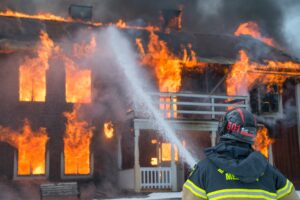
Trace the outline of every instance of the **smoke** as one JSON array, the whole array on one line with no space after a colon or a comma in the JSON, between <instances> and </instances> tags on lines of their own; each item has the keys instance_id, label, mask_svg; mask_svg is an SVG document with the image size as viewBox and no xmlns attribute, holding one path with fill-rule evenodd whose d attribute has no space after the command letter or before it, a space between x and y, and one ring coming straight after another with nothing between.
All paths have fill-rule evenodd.
<instances>
[{"instance_id":1,"label":"smoke","mask_svg":"<svg viewBox=\"0 0 300 200\"><path fill-rule=\"evenodd\" d=\"M297 107L293 104L295 104L292 99L288 99L290 100L287 100L283 107L283 113L279 112L275 115L272 115L272 117L267 117L260 115L261 116L256 116L257 121L267 127L269 131L269 135L272 137L274 137L278 136L280 132L279 128L283 123L285 128L289 128L295 126L297 123Z\"/></svg>"},{"instance_id":2,"label":"smoke","mask_svg":"<svg viewBox=\"0 0 300 200\"><path fill-rule=\"evenodd\" d=\"M300 8L300 4L299 1L288 0L288 1L280 4L284 14L283 17L283 21L282 30L281 30L287 43L290 48L290 49L296 56L300 57L300 37L299 39L300 31L300 27L299 29L300 23L300 16L299 12Z\"/></svg>"}]
</instances>

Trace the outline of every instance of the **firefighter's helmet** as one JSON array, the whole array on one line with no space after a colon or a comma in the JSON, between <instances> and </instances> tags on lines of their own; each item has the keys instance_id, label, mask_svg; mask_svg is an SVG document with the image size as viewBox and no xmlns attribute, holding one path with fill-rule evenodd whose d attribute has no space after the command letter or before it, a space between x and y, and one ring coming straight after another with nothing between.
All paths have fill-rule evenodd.
<instances>
[{"instance_id":1,"label":"firefighter's helmet","mask_svg":"<svg viewBox=\"0 0 300 200\"><path fill-rule=\"evenodd\" d=\"M257 131L256 120L254 116L248 111L246 109L240 108L236 108L227 112L219 123L218 132L220 138L234 140L250 144L253 144L254 141L256 136Z\"/></svg>"}]
</instances>

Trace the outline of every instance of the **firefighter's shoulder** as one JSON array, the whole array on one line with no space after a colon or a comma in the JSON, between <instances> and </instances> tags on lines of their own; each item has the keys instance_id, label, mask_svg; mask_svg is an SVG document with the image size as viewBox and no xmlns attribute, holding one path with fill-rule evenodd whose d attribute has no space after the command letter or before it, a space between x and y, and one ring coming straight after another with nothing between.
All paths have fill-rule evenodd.
<instances>
[{"instance_id":1,"label":"firefighter's shoulder","mask_svg":"<svg viewBox=\"0 0 300 200\"><path fill-rule=\"evenodd\" d=\"M201 161L194 165L189 174L189 176L184 185L183 186L183 200L192 200L196 199L199 200L203 199L207 199L206 190L206 186L205 182L207 173L208 163L207 159L205 159Z\"/></svg>"},{"instance_id":2,"label":"firefighter's shoulder","mask_svg":"<svg viewBox=\"0 0 300 200\"><path fill-rule=\"evenodd\" d=\"M299 200L299 197L296 192L293 183L286 177L275 167L271 165L269 165L269 168L273 176L273 178L275 185L277 196L278 199L287 200Z\"/></svg>"}]
</instances>

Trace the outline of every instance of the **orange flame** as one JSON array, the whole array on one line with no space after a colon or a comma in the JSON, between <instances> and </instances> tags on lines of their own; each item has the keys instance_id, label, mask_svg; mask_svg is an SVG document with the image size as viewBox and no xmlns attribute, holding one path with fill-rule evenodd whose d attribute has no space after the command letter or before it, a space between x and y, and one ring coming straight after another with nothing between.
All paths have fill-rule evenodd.
<instances>
[{"instance_id":1,"label":"orange flame","mask_svg":"<svg viewBox=\"0 0 300 200\"><path fill-rule=\"evenodd\" d=\"M248 56L245 51L241 50L240 53L240 58L232 67L228 75L226 80L227 90L227 95L231 96L236 95L247 95L249 90L255 83L270 84L276 84L281 86L286 79L295 75L300 75L300 64L291 62L290 61L286 62L269 61L265 61L265 64L261 64L253 62L251 62Z\"/></svg>"},{"instance_id":2,"label":"orange flame","mask_svg":"<svg viewBox=\"0 0 300 200\"><path fill-rule=\"evenodd\" d=\"M66 101L69 103L90 103L91 101L91 70L87 69L80 69L80 67L70 58L66 56L62 56L65 64L66 72ZM92 37L90 42L87 44L74 44L73 49L73 53L75 58L81 59L94 52L94 51L96 47L96 41L95 37Z\"/></svg>"},{"instance_id":3,"label":"orange flame","mask_svg":"<svg viewBox=\"0 0 300 200\"><path fill-rule=\"evenodd\" d=\"M254 22L247 22L239 25L239 26L235 32L235 36L246 35L248 35L261 41L270 46L276 47L274 46L276 46L274 42L271 38L263 37L260 32L258 25Z\"/></svg>"},{"instance_id":4,"label":"orange flame","mask_svg":"<svg viewBox=\"0 0 300 200\"><path fill-rule=\"evenodd\" d=\"M48 62L49 58L52 54L53 49L54 45L53 41L48 37L47 33L42 31L40 35L41 44L37 47L37 57L31 58L27 57L24 62L20 65L19 70L19 101L37 101L44 102L46 97L46 71L48 70L49 66Z\"/></svg>"},{"instance_id":5,"label":"orange flame","mask_svg":"<svg viewBox=\"0 0 300 200\"><path fill-rule=\"evenodd\" d=\"M268 150L269 145L270 145L275 142L274 141L273 139L269 138L268 133L268 132L267 128L263 127L258 130L257 135L255 139L254 145L254 149L261 152L267 159L269 155L267 154L269 153Z\"/></svg>"},{"instance_id":6,"label":"orange flame","mask_svg":"<svg viewBox=\"0 0 300 200\"><path fill-rule=\"evenodd\" d=\"M86 121L80 120L78 116L79 112L80 104L74 105L73 112L65 112L64 115L67 119L66 128L64 139L64 162L65 166L64 170L65 174L90 174L90 145L94 127L90 127Z\"/></svg>"},{"instance_id":7,"label":"orange flame","mask_svg":"<svg viewBox=\"0 0 300 200\"><path fill-rule=\"evenodd\" d=\"M126 22L121 19L117 21L116 26L119 28L126 28L127 27Z\"/></svg>"},{"instance_id":8,"label":"orange flame","mask_svg":"<svg viewBox=\"0 0 300 200\"><path fill-rule=\"evenodd\" d=\"M140 38L136 39L136 42L141 55L141 64L153 67L156 77L158 81L158 87L160 92L179 92L181 85L181 75L183 67L203 67L207 64L197 61L195 52L191 50L191 58L188 56L186 47L183 50L183 56L184 57L180 58L171 52L169 50L166 42L162 40L152 31L150 31L150 36L148 45L148 49L147 54L144 48ZM175 118L178 116L176 112L177 108L176 101L176 97L172 99L168 97L164 97L159 100L164 104L160 105L161 110L169 110L172 108L174 112L171 116L171 112L166 113L166 117L170 118L172 116ZM190 50L192 45L189 45Z\"/></svg>"},{"instance_id":9,"label":"orange flame","mask_svg":"<svg viewBox=\"0 0 300 200\"><path fill-rule=\"evenodd\" d=\"M106 137L106 138L111 139L114 135L114 128L112 123L111 121L109 122L104 123L104 125L103 130Z\"/></svg>"},{"instance_id":10,"label":"orange flame","mask_svg":"<svg viewBox=\"0 0 300 200\"><path fill-rule=\"evenodd\" d=\"M45 128L40 128L37 132L33 132L30 125L29 121L25 120L22 130L20 132L16 132L8 128L4 128L0 126L0 141L6 142L10 144L18 149L18 166L17 175L40 175L45 174L46 169L45 165L46 149L46 144L49 138L48 137Z\"/></svg>"},{"instance_id":11,"label":"orange flame","mask_svg":"<svg viewBox=\"0 0 300 200\"><path fill-rule=\"evenodd\" d=\"M67 22L67 23L74 22L78 22L91 25L97 26L101 26L103 24L100 22L89 22L77 20L74 20L71 18L70 17L66 18L49 13L45 13L31 14L33 15L20 12L18 12L10 10L7 10L3 12L0 12L0 16L7 17L12 17L30 19L43 20L48 21Z\"/></svg>"},{"instance_id":12,"label":"orange flame","mask_svg":"<svg viewBox=\"0 0 300 200\"><path fill-rule=\"evenodd\" d=\"M171 161L171 144L169 143L162 143L162 161ZM178 149L176 145L174 145L174 151L175 157L175 161L178 161L179 158Z\"/></svg>"}]
</instances>

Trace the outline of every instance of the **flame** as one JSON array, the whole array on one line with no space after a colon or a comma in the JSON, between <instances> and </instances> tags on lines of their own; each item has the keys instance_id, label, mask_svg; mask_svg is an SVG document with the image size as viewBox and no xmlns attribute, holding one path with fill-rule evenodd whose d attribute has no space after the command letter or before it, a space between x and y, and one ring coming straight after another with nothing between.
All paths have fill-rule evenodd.
<instances>
[{"instance_id":1,"label":"flame","mask_svg":"<svg viewBox=\"0 0 300 200\"><path fill-rule=\"evenodd\" d=\"M67 119L66 128L64 139L64 162L65 166L64 170L65 174L90 174L90 149L91 139L93 135L93 131L94 127L90 127L87 122L79 119L79 111L80 105L76 103L72 112L65 112L64 115Z\"/></svg>"},{"instance_id":2,"label":"flame","mask_svg":"<svg viewBox=\"0 0 300 200\"><path fill-rule=\"evenodd\" d=\"M78 22L90 25L97 26L102 26L102 23L100 22L88 22L79 20L75 20L71 18L70 17L66 18L49 13L45 13L31 14L33 15L20 12L18 12L10 10L7 10L3 12L0 12L0 16L7 17L12 17L30 19L40 20L51 21L64 22L69 23L74 22Z\"/></svg>"},{"instance_id":3,"label":"flame","mask_svg":"<svg viewBox=\"0 0 300 200\"><path fill-rule=\"evenodd\" d=\"M274 84L281 86L287 78L300 74L299 69L300 71L300 64L289 61L285 62L271 61L265 61L265 64L261 64L253 62L251 62L246 52L242 50L240 52L240 58L232 67L230 71L227 76L226 82L227 88L227 95L232 96L237 95L241 95L248 96L248 90L256 83L260 83L269 85Z\"/></svg>"},{"instance_id":4,"label":"flame","mask_svg":"<svg viewBox=\"0 0 300 200\"><path fill-rule=\"evenodd\" d=\"M157 166L158 164L158 158L156 157L152 157L150 163L152 166Z\"/></svg>"},{"instance_id":5,"label":"flame","mask_svg":"<svg viewBox=\"0 0 300 200\"><path fill-rule=\"evenodd\" d=\"M171 161L171 144L169 143L163 143L161 144L162 152L162 161ZM178 149L176 145L174 145L174 151L175 157L175 161L178 161L179 158Z\"/></svg>"},{"instance_id":6,"label":"flame","mask_svg":"<svg viewBox=\"0 0 300 200\"><path fill-rule=\"evenodd\" d=\"M268 45L271 46L275 47L276 46L273 40L273 39L265 37L262 36L259 29L258 25L254 22L247 22L239 25L239 26L235 32L235 36L246 35L248 35L259 40Z\"/></svg>"},{"instance_id":7,"label":"flame","mask_svg":"<svg viewBox=\"0 0 300 200\"><path fill-rule=\"evenodd\" d=\"M111 139L114 135L114 128L112 123L111 121L109 122L104 123L103 130L106 137L106 138Z\"/></svg>"},{"instance_id":8,"label":"flame","mask_svg":"<svg viewBox=\"0 0 300 200\"><path fill-rule=\"evenodd\" d=\"M73 54L75 58L82 59L82 58L95 52L96 46L97 46L96 37L93 35L91 38L90 42L86 43L75 43L73 46Z\"/></svg>"},{"instance_id":9,"label":"flame","mask_svg":"<svg viewBox=\"0 0 300 200\"><path fill-rule=\"evenodd\" d=\"M119 20L118 21L116 24L117 27L120 28L126 28L127 27L126 22L121 19Z\"/></svg>"},{"instance_id":10,"label":"flame","mask_svg":"<svg viewBox=\"0 0 300 200\"><path fill-rule=\"evenodd\" d=\"M166 42L160 39L153 31L150 32L147 54L144 48L140 38L136 39L136 43L138 47L141 57L141 63L144 65L149 66L153 68L157 79L159 91L162 92L179 92L181 85L181 75L183 67L202 67L206 66L206 63L198 62L194 51L191 50L192 46L188 44L188 47L191 51L191 59L188 55L188 50L185 48L183 48L183 55L181 58L172 53L169 49ZM167 112L165 116L166 117L170 118L171 116L175 118L177 117L177 107L176 103L177 101L176 97L172 98L168 97L161 97L160 100L163 103L159 106L161 110L169 110L172 108L174 112Z\"/></svg>"},{"instance_id":11,"label":"flame","mask_svg":"<svg viewBox=\"0 0 300 200\"><path fill-rule=\"evenodd\" d=\"M24 62L20 65L19 70L19 101L35 101L44 102L46 97L46 71L48 70L49 66L48 62L54 48L54 44L47 34L47 33L42 31L40 34L40 38L41 42L37 49L37 57L31 58L27 57Z\"/></svg>"},{"instance_id":12,"label":"flame","mask_svg":"<svg viewBox=\"0 0 300 200\"><path fill-rule=\"evenodd\" d=\"M270 138L269 139L268 132L267 128L263 127L264 128L260 128L257 132L257 135L255 139L254 145L254 149L261 152L267 159L268 157L268 148L270 144L274 143L274 140Z\"/></svg>"},{"instance_id":13,"label":"flame","mask_svg":"<svg viewBox=\"0 0 300 200\"><path fill-rule=\"evenodd\" d=\"M45 174L45 170L46 144L49 138L48 139L47 133L45 128L41 128L36 132L32 131L29 121L25 120L22 130L18 132L13 131L9 128L4 128L0 126L0 140L8 143L17 148L18 152L18 168L17 175L40 175Z\"/></svg>"},{"instance_id":14,"label":"flame","mask_svg":"<svg viewBox=\"0 0 300 200\"><path fill-rule=\"evenodd\" d=\"M65 64L66 72L66 101L69 103L90 103L91 101L91 70L87 69L80 69L80 68L77 63L74 62L74 60L66 56L62 56ZM86 56L91 54L95 51L96 45L96 38L93 36L88 44L74 44L73 49L73 53L75 58L81 59Z\"/></svg>"}]
</instances>

